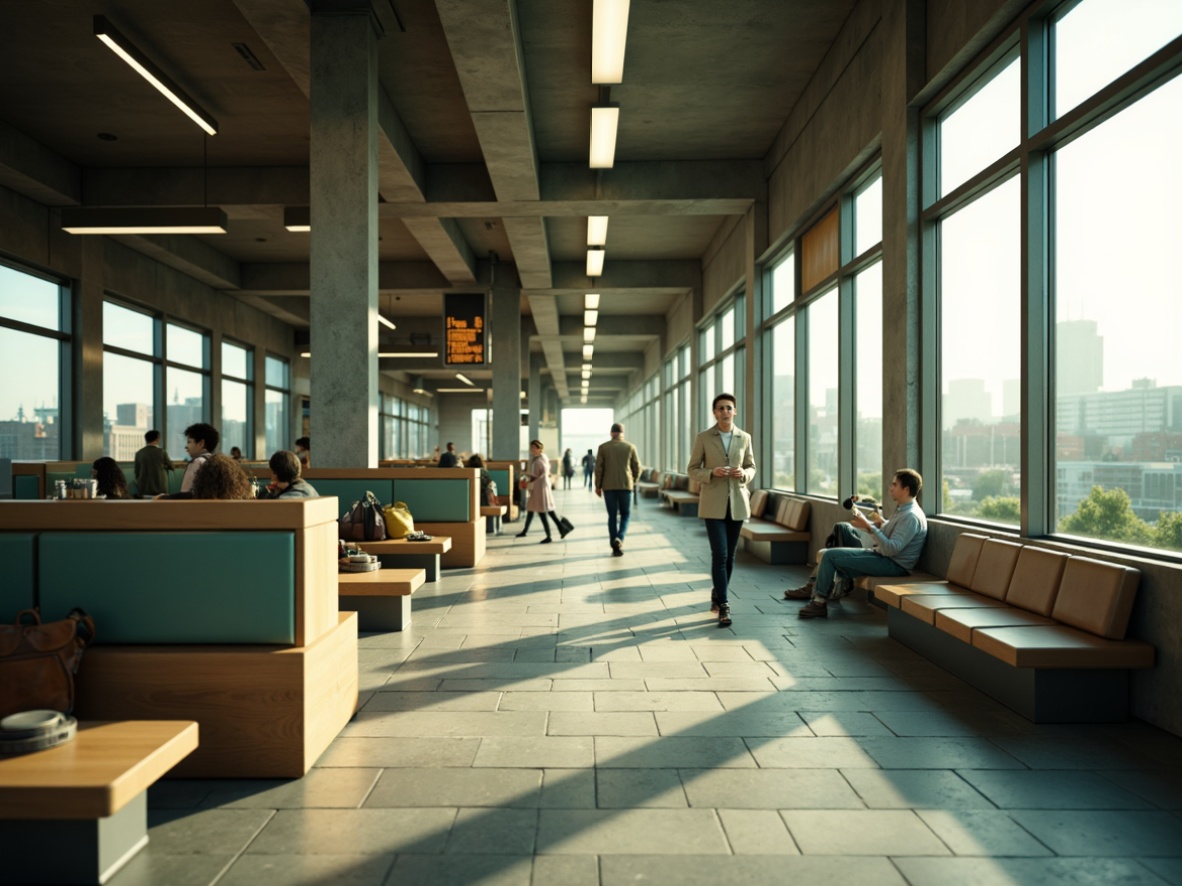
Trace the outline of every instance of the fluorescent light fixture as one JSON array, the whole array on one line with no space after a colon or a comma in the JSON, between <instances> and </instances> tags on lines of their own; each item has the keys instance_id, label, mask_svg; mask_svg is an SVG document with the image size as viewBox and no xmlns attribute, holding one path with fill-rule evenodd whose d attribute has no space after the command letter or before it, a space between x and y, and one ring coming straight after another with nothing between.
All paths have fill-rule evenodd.
<instances>
[{"instance_id":1,"label":"fluorescent light fixture","mask_svg":"<svg viewBox=\"0 0 1182 886\"><path fill-rule=\"evenodd\" d=\"M593 106L591 112L591 129L589 159L590 169L611 169L614 165L619 115L619 105Z\"/></svg>"},{"instance_id":2,"label":"fluorescent light fixture","mask_svg":"<svg viewBox=\"0 0 1182 886\"><path fill-rule=\"evenodd\" d=\"M586 273L588 277L596 277L602 275L604 266L605 252L603 249L589 249L587 253L586 266Z\"/></svg>"},{"instance_id":3,"label":"fluorescent light fixture","mask_svg":"<svg viewBox=\"0 0 1182 886\"><path fill-rule=\"evenodd\" d=\"M585 327L583 336L584 342L589 344L594 342L596 333L595 327Z\"/></svg>"},{"instance_id":4,"label":"fluorescent light fixture","mask_svg":"<svg viewBox=\"0 0 1182 886\"><path fill-rule=\"evenodd\" d=\"M310 221L310 207L285 207L284 212L284 226L287 231L292 232L310 232L311 228Z\"/></svg>"},{"instance_id":5,"label":"fluorescent light fixture","mask_svg":"<svg viewBox=\"0 0 1182 886\"><path fill-rule=\"evenodd\" d=\"M588 402L588 398L586 394L583 394L580 398L580 403L585 404Z\"/></svg>"},{"instance_id":6,"label":"fluorescent light fixture","mask_svg":"<svg viewBox=\"0 0 1182 886\"><path fill-rule=\"evenodd\" d=\"M63 208L62 213L62 230L74 234L226 234L226 215L220 208L176 208L125 208L117 209Z\"/></svg>"},{"instance_id":7,"label":"fluorescent light fixture","mask_svg":"<svg viewBox=\"0 0 1182 886\"><path fill-rule=\"evenodd\" d=\"M584 361L589 361L592 359L594 347L592 344L584 344L582 351Z\"/></svg>"},{"instance_id":8,"label":"fluorescent light fixture","mask_svg":"<svg viewBox=\"0 0 1182 886\"><path fill-rule=\"evenodd\" d=\"M483 392L484 388L472 387L467 387L463 388L438 388L436 392L445 393L468 393Z\"/></svg>"},{"instance_id":9,"label":"fluorescent light fixture","mask_svg":"<svg viewBox=\"0 0 1182 886\"><path fill-rule=\"evenodd\" d=\"M99 39L209 135L216 135L218 128L217 121L206 112L145 56L102 15L95 15L93 21L94 33Z\"/></svg>"},{"instance_id":10,"label":"fluorescent light fixture","mask_svg":"<svg viewBox=\"0 0 1182 886\"><path fill-rule=\"evenodd\" d=\"M600 295L596 293L589 293L585 295L585 310L598 310L600 299Z\"/></svg>"},{"instance_id":11,"label":"fluorescent light fixture","mask_svg":"<svg viewBox=\"0 0 1182 886\"><path fill-rule=\"evenodd\" d=\"M377 317L379 324L384 326L391 330L397 330L396 324L387 319L379 313Z\"/></svg>"},{"instance_id":12,"label":"fluorescent light fixture","mask_svg":"<svg viewBox=\"0 0 1182 886\"><path fill-rule=\"evenodd\" d=\"M519 394L519 399L524 400L528 397L525 391L520 391Z\"/></svg>"},{"instance_id":13,"label":"fluorescent light fixture","mask_svg":"<svg viewBox=\"0 0 1182 886\"><path fill-rule=\"evenodd\" d=\"M586 380L590 379L591 375L591 370L583 369L581 375L582 379Z\"/></svg>"},{"instance_id":14,"label":"fluorescent light fixture","mask_svg":"<svg viewBox=\"0 0 1182 886\"><path fill-rule=\"evenodd\" d=\"M457 372L455 375L456 378L465 384L469 386L475 386L473 382L463 374Z\"/></svg>"},{"instance_id":15,"label":"fluorescent light fixture","mask_svg":"<svg viewBox=\"0 0 1182 886\"><path fill-rule=\"evenodd\" d=\"M310 358L311 356L311 352L301 352L300 356L303 358Z\"/></svg>"},{"instance_id":16,"label":"fluorescent light fixture","mask_svg":"<svg viewBox=\"0 0 1182 886\"><path fill-rule=\"evenodd\" d=\"M584 362L582 366L582 370L586 372L590 372L592 370L592 366L590 362Z\"/></svg>"},{"instance_id":17,"label":"fluorescent light fixture","mask_svg":"<svg viewBox=\"0 0 1182 886\"><path fill-rule=\"evenodd\" d=\"M379 352L378 355L381 358L437 358L439 355L437 351L420 351L418 352Z\"/></svg>"},{"instance_id":18,"label":"fluorescent light fixture","mask_svg":"<svg viewBox=\"0 0 1182 886\"><path fill-rule=\"evenodd\" d=\"M596 246L603 247L606 243L606 239L608 223L608 216L590 216L588 219L587 236L587 244L589 247Z\"/></svg>"},{"instance_id":19,"label":"fluorescent light fixture","mask_svg":"<svg viewBox=\"0 0 1182 886\"><path fill-rule=\"evenodd\" d=\"M595 0L593 11L591 80L592 84L620 84L622 80L630 0Z\"/></svg>"},{"instance_id":20,"label":"fluorescent light fixture","mask_svg":"<svg viewBox=\"0 0 1182 886\"><path fill-rule=\"evenodd\" d=\"M585 326L596 327L598 316L598 310L589 309L584 311L584 322Z\"/></svg>"}]
</instances>

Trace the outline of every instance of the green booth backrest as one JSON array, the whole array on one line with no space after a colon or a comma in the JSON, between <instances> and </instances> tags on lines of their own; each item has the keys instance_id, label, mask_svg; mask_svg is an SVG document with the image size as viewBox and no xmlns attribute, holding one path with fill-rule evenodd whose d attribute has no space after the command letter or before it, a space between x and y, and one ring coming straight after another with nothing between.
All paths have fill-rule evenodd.
<instances>
[{"instance_id":1,"label":"green booth backrest","mask_svg":"<svg viewBox=\"0 0 1182 886\"><path fill-rule=\"evenodd\" d=\"M511 495L509 475L509 470L506 468L489 468L488 472L491 479L496 485L498 495Z\"/></svg>"},{"instance_id":2,"label":"green booth backrest","mask_svg":"<svg viewBox=\"0 0 1182 886\"><path fill-rule=\"evenodd\" d=\"M347 511L370 490L384 506L400 501L406 503L414 519L423 522L471 522L469 481L466 477L454 480L427 478L324 479L312 478L308 480L321 496L337 496L342 515Z\"/></svg>"},{"instance_id":3,"label":"green booth backrest","mask_svg":"<svg viewBox=\"0 0 1182 886\"><path fill-rule=\"evenodd\" d=\"M96 643L293 644L295 632L295 540L293 532L208 531L201 532L42 532L37 540L39 594L43 621L63 619L74 606L86 610L96 621Z\"/></svg>"},{"instance_id":4,"label":"green booth backrest","mask_svg":"<svg viewBox=\"0 0 1182 886\"><path fill-rule=\"evenodd\" d=\"M0 533L0 563L4 573L0 577L0 620L11 625L19 611L35 607L35 579L36 535L31 533L7 533Z\"/></svg>"},{"instance_id":5,"label":"green booth backrest","mask_svg":"<svg viewBox=\"0 0 1182 886\"><path fill-rule=\"evenodd\" d=\"M36 500L40 499L39 481L38 477L30 475L18 475L14 477L14 495L16 500Z\"/></svg>"}]
</instances>

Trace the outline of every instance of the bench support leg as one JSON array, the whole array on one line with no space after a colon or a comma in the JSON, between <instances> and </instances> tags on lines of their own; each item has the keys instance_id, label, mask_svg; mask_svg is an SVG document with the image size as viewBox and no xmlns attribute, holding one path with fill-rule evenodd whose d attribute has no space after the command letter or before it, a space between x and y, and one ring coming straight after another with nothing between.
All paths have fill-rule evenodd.
<instances>
[{"instance_id":1,"label":"bench support leg","mask_svg":"<svg viewBox=\"0 0 1182 886\"><path fill-rule=\"evenodd\" d=\"M91 820L27 820L5 821L0 825L0 858L4 859L4 882L37 884L80 883L104 883L148 843L147 826L147 793L142 792L112 816Z\"/></svg>"},{"instance_id":2,"label":"bench support leg","mask_svg":"<svg viewBox=\"0 0 1182 886\"><path fill-rule=\"evenodd\" d=\"M485 517L486 523L486 534L501 535L501 517L498 515L491 515Z\"/></svg>"},{"instance_id":3,"label":"bench support leg","mask_svg":"<svg viewBox=\"0 0 1182 886\"><path fill-rule=\"evenodd\" d=\"M1124 669L1038 669L1013 667L894 607L888 607L889 636L1036 723L1102 723L1127 721L1129 717L1129 671Z\"/></svg>"},{"instance_id":4,"label":"bench support leg","mask_svg":"<svg viewBox=\"0 0 1182 886\"><path fill-rule=\"evenodd\" d=\"M379 555L379 561L383 568L399 569L412 568L421 568L425 570L425 582L438 582L441 556L437 554L393 554L391 555Z\"/></svg>"},{"instance_id":5,"label":"bench support leg","mask_svg":"<svg viewBox=\"0 0 1182 886\"><path fill-rule=\"evenodd\" d=\"M770 564L779 565L788 564L805 565L808 561L808 542L767 541L742 538L741 543L743 548L758 558Z\"/></svg>"},{"instance_id":6,"label":"bench support leg","mask_svg":"<svg viewBox=\"0 0 1182 886\"><path fill-rule=\"evenodd\" d=\"M339 600L339 609L343 611L356 611L358 615L358 631L391 632L401 631L411 626L411 595L385 596L352 596L340 595Z\"/></svg>"}]
</instances>

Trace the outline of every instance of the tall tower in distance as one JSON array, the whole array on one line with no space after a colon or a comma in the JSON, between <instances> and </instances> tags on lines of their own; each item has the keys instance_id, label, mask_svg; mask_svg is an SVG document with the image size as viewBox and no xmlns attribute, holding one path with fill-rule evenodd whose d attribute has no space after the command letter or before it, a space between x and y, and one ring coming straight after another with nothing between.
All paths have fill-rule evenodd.
<instances>
[{"instance_id":1,"label":"tall tower in distance","mask_svg":"<svg viewBox=\"0 0 1182 886\"><path fill-rule=\"evenodd\" d=\"M1055 387L1058 395L1087 394L1099 391L1103 383L1103 338L1098 334L1096 321L1086 319L1059 321L1056 328L1056 370Z\"/></svg>"}]
</instances>

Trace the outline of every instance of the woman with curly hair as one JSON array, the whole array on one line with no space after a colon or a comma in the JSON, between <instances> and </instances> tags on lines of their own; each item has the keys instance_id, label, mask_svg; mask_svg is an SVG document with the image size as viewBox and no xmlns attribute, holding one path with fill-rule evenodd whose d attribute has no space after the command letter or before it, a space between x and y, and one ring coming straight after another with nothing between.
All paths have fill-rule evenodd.
<instances>
[{"instance_id":1,"label":"woman with curly hair","mask_svg":"<svg viewBox=\"0 0 1182 886\"><path fill-rule=\"evenodd\" d=\"M208 457L204 465L194 478L192 490L194 499L251 500L255 498L255 491L250 478L238 462L223 453L216 453Z\"/></svg>"},{"instance_id":2,"label":"woman with curly hair","mask_svg":"<svg viewBox=\"0 0 1182 886\"><path fill-rule=\"evenodd\" d=\"M108 499L129 499L130 497L128 485L124 473L116 461L110 457L100 457L92 463L92 477L98 481L98 494Z\"/></svg>"}]
</instances>

